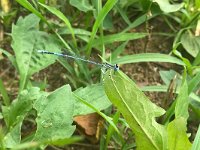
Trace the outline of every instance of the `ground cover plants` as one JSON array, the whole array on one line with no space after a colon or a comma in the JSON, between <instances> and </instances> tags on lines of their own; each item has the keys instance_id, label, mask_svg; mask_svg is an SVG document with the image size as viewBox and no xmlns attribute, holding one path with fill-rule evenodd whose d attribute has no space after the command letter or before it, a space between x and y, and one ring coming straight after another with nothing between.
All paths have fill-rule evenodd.
<instances>
[{"instance_id":1,"label":"ground cover plants","mask_svg":"<svg viewBox=\"0 0 200 150\"><path fill-rule=\"evenodd\" d=\"M0 116L1 121L0 132L0 149L7 149L67 149L81 143L89 143L84 137L76 133L80 124L77 123L77 117L83 117L94 112L100 118L95 129L95 144L88 148L105 149L127 149L150 150L200 150L200 129L199 125L200 119L200 66L200 4L198 0L173 1L165 0L138 0L124 1L116 0L100 1L79 0L49 1L41 0L37 1L17 0L12 3L6 0L1 2L1 20L3 27L1 31L5 37L2 37L0 52L1 71L0 76L1 109ZM155 70L162 80L159 84L155 85L138 86L127 74L133 74L126 71L125 64L133 64L146 63L152 67L151 63L168 64L169 70ZM51 52L66 53L70 55L92 60L101 63L105 62L120 65L120 70L100 68L94 65L77 60L71 60L56 56L38 53L38 50L46 50ZM166 52L150 52L146 51L151 35L169 38L171 43ZM46 75L54 77L56 81L60 81L60 76L53 76L55 72L61 74L57 66L50 71L46 70L56 63L63 68L65 81L54 86L50 85L51 81L40 76L44 70ZM144 49L136 54L130 54L126 51L130 44L141 40L144 45ZM151 21L156 22L161 21L168 28L163 32L152 32L150 27ZM18 76L14 80L10 77L5 79L3 66L9 63ZM153 103L143 92L163 92L165 99L158 97L160 102ZM9 84L15 86L15 91L7 89ZM80 144L76 149L85 148ZM169 65L174 63L176 67ZM19 84L11 84L13 81Z\"/></svg>"}]
</instances>

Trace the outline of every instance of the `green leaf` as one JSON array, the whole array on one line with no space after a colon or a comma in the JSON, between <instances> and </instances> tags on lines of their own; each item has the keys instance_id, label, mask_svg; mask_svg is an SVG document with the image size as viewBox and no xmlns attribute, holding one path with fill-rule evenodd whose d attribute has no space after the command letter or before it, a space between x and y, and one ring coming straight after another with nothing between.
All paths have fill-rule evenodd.
<instances>
[{"instance_id":1,"label":"green leaf","mask_svg":"<svg viewBox=\"0 0 200 150\"><path fill-rule=\"evenodd\" d=\"M105 75L104 81L104 85L105 91L107 95L110 100L118 109L122 114L133 131L135 135L137 148L139 150L149 149L154 150L161 150L166 149L167 143L167 136L165 128L161 125L156 122L155 118L160 116L164 114L166 112L161 108L152 103L136 85L135 83L124 74L120 71L114 72L113 70L111 71L107 71Z\"/></svg>"},{"instance_id":2,"label":"green leaf","mask_svg":"<svg viewBox=\"0 0 200 150\"><path fill-rule=\"evenodd\" d=\"M67 138L55 140L49 143L49 144L58 146L62 146L71 144L79 142L79 141L83 139L80 137L69 137L71 138Z\"/></svg>"},{"instance_id":3,"label":"green leaf","mask_svg":"<svg viewBox=\"0 0 200 150\"><path fill-rule=\"evenodd\" d=\"M121 32L122 33L128 32L130 30L140 25L150 19L151 18L146 16L148 15L145 13L144 15L140 16L133 21L130 25Z\"/></svg>"},{"instance_id":4,"label":"green leaf","mask_svg":"<svg viewBox=\"0 0 200 150\"><path fill-rule=\"evenodd\" d=\"M184 3L176 4L170 4L169 0L155 0L153 1L157 2L160 7L160 9L166 13L174 12L180 10L184 5Z\"/></svg>"},{"instance_id":5,"label":"green leaf","mask_svg":"<svg viewBox=\"0 0 200 150\"><path fill-rule=\"evenodd\" d=\"M147 34L143 33L121 33L117 34L109 35L103 37L103 39L104 44L108 44L116 42L131 40L133 40L145 37ZM101 40L103 40L100 38L98 39L93 41L92 47L93 46L99 45L101 44Z\"/></svg>"},{"instance_id":6,"label":"green leaf","mask_svg":"<svg viewBox=\"0 0 200 150\"><path fill-rule=\"evenodd\" d=\"M89 0L70 0L69 4L70 2L70 6L71 5L75 7L81 11L85 12L89 11L93 11L94 9L94 8L89 2Z\"/></svg>"},{"instance_id":7,"label":"green leaf","mask_svg":"<svg viewBox=\"0 0 200 150\"><path fill-rule=\"evenodd\" d=\"M159 73L161 77L161 78L165 84L165 85L169 86L169 85L171 81L171 79L172 81L177 74L177 78L180 76L177 72L173 70L168 70L170 71L159 71ZM176 83L180 81L178 80L176 80Z\"/></svg>"},{"instance_id":8,"label":"green leaf","mask_svg":"<svg viewBox=\"0 0 200 150\"><path fill-rule=\"evenodd\" d=\"M177 118L181 117L186 119L186 121L189 116L188 111L189 100L188 89L187 81L185 80L181 81L183 82L180 88L180 90L178 96L176 100L175 113L175 117Z\"/></svg>"},{"instance_id":9,"label":"green leaf","mask_svg":"<svg viewBox=\"0 0 200 150\"><path fill-rule=\"evenodd\" d=\"M47 20L43 17L41 13L34 8L27 0L16 0L18 3L33 13L45 22L47 23Z\"/></svg>"},{"instance_id":10,"label":"green leaf","mask_svg":"<svg viewBox=\"0 0 200 150\"><path fill-rule=\"evenodd\" d=\"M84 88L80 88L73 92L73 93L79 97L80 97L92 105L99 110L102 110L108 108L111 104L106 95L102 86L103 85L97 84L93 85L91 85ZM94 110L90 108L86 105L82 103L75 97L76 100L75 103L74 115L72 116L81 115L92 113L94 112Z\"/></svg>"},{"instance_id":11,"label":"green leaf","mask_svg":"<svg viewBox=\"0 0 200 150\"><path fill-rule=\"evenodd\" d=\"M40 95L39 90L40 89L35 87L27 90L24 90L18 95L17 99L13 101L11 105L9 107L5 106L2 107L3 114L6 124L8 128L12 128L13 127L19 123L22 122L28 111L30 111L32 108L32 104Z\"/></svg>"},{"instance_id":12,"label":"green leaf","mask_svg":"<svg viewBox=\"0 0 200 150\"><path fill-rule=\"evenodd\" d=\"M77 99L78 100L82 103L84 104L93 110L97 113L109 123L118 134L120 134L118 129L115 124L112 120L113 119L109 117L103 113L97 108L92 105L80 97L74 94L74 95Z\"/></svg>"},{"instance_id":13,"label":"green leaf","mask_svg":"<svg viewBox=\"0 0 200 150\"><path fill-rule=\"evenodd\" d=\"M39 147L41 143L40 142L36 142L32 141L30 142L22 143L18 144L13 147L13 150L22 150L29 149L34 150L34 148Z\"/></svg>"},{"instance_id":14,"label":"green leaf","mask_svg":"<svg viewBox=\"0 0 200 150\"><path fill-rule=\"evenodd\" d=\"M194 36L191 34L186 33L182 35L181 38L181 42L183 46L188 53L194 57L196 57L200 50L200 36Z\"/></svg>"},{"instance_id":15,"label":"green leaf","mask_svg":"<svg viewBox=\"0 0 200 150\"><path fill-rule=\"evenodd\" d=\"M20 122L11 129L10 130L6 135L4 138L4 141L6 148L13 148L18 144L21 142L21 130L22 122Z\"/></svg>"},{"instance_id":16,"label":"green leaf","mask_svg":"<svg viewBox=\"0 0 200 150\"><path fill-rule=\"evenodd\" d=\"M181 118L177 118L168 124L167 128L168 136L168 146L169 150L190 150L192 145L188 139L188 137L186 131L187 130L186 125L186 120L184 118L180 117Z\"/></svg>"},{"instance_id":17,"label":"green leaf","mask_svg":"<svg viewBox=\"0 0 200 150\"><path fill-rule=\"evenodd\" d=\"M4 105L9 106L10 104L10 100L7 93L6 89L3 84L2 80L0 78L0 92L2 95Z\"/></svg>"},{"instance_id":18,"label":"green leaf","mask_svg":"<svg viewBox=\"0 0 200 150\"><path fill-rule=\"evenodd\" d=\"M125 10L122 8L121 7L118 3L115 7L116 9L119 13L125 22L129 25L131 24L131 22L128 17Z\"/></svg>"},{"instance_id":19,"label":"green leaf","mask_svg":"<svg viewBox=\"0 0 200 150\"><path fill-rule=\"evenodd\" d=\"M66 85L62 87L49 94L46 96L42 96L34 103L34 107L37 111L38 116L37 116L36 120L37 124L37 128L34 139L36 141L45 141L47 140L51 142L52 141L60 139L61 140L67 138L71 136L75 129L74 125L73 127L72 125L73 119L74 103L74 99L69 85Z\"/></svg>"},{"instance_id":20,"label":"green leaf","mask_svg":"<svg viewBox=\"0 0 200 150\"><path fill-rule=\"evenodd\" d=\"M18 72L19 69L17 67L17 65L15 57L11 54L5 50L4 50L0 48L0 50L3 54L7 56L7 57Z\"/></svg>"},{"instance_id":21,"label":"green leaf","mask_svg":"<svg viewBox=\"0 0 200 150\"><path fill-rule=\"evenodd\" d=\"M37 50L44 49L46 50L59 52L60 51L59 46L60 48L60 45L56 37L47 33L38 31L39 19L38 17L32 14L24 18L19 18L16 25L13 25L12 30L12 47L14 50L16 58L17 66L19 70L20 78L20 90L24 89L27 83L28 78L33 74L37 72L51 64L55 62L56 57L47 56L47 55L44 56L39 53L37 53Z\"/></svg>"},{"instance_id":22,"label":"green leaf","mask_svg":"<svg viewBox=\"0 0 200 150\"><path fill-rule=\"evenodd\" d=\"M195 65L200 65L200 51L199 51L196 57L195 58L195 59L192 64Z\"/></svg>"},{"instance_id":23,"label":"green leaf","mask_svg":"<svg viewBox=\"0 0 200 150\"><path fill-rule=\"evenodd\" d=\"M156 53L141 53L139 54L124 56L120 58L115 59L112 63L117 64L125 64L130 63L147 62L164 62L173 63L184 66L185 64L179 59L175 57L168 55Z\"/></svg>"},{"instance_id":24,"label":"green leaf","mask_svg":"<svg viewBox=\"0 0 200 150\"><path fill-rule=\"evenodd\" d=\"M128 41L127 41L123 43L119 46L112 52L111 59L112 60L116 59L124 50L126 45L127 45Z\"/></svg>"},{"instance_id":25,"label":"green leaf","mask_svg":"<svg viewBox=\"0 0 200 150\"><path fill-rule=\"evenodd\" d=\"M99 27L102 23L104 19L108 13L114 6L118 0L108 0L98 15L94 24L92 30L91 36L87 46L87 54L90 55L91 51L91 49L93 42L95 36Z\"/></svg>"},{"instance_id":26,"label":"green leaf","mask_svg":"<svg viewBox=\"0 0 200 150\"><path fill-rule=\"evenodd\" d=\"M198 130L196 134L196 136L193 143L192 148L191 150L196 150L200 149L200 141L199 143L200 139L200 126L199 124Z\"/></svg>"},{"instance_id":27,"label":"green leaf","mask_svg":"<svg viewBox=\"0 0 200 150\"><path fill-rule=\"evenodd\" d=\"M76 46L77 46L76 39L74 33L74 31L69 20L68 19L64 14L55 8L50 6L45 5L41 3L39 3L40 5L44 7L59 18L63 21L64 21L66 25L69 29L71 33L73 40L73 41L75 45Z\"/></svg>"},{"instance_id":28,"label":"green leaf","mask_svg":"<svg viewBox=\"0 0 200 150\"><path fill-rule=\"evenodd\" d=\"M194 92L192 91L196 89L194 88L198 88L198 86L200 83L200 72L199 72L189 81L188 88L188 93L191 94L189 93Z\"/></svg>"}]
</instances>

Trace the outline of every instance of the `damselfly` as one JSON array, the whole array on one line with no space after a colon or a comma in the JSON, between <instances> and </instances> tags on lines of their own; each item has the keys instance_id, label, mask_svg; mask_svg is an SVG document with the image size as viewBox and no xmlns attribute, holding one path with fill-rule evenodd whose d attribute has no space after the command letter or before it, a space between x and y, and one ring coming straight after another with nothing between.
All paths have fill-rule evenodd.
<instances>
[{"instance_id":1,"label":"damselfly","mask_svg":"<svg viewBox=\"0 0 200 150\"><path fill-rule=\"evenodd\" d=\"M81 57L69 55L55 52L51 52L44 50L38 50L37 52L44 54L49 54L63 57L68 58L74 59L77 60L81 60L81 61L96 65L102 67L100 68L110 69L114 69L112 70L117 71L119 70L119 66L117 64L113 65L108 63L100 63L93 61L81 58Z\"/></svg>"}]
</instances>

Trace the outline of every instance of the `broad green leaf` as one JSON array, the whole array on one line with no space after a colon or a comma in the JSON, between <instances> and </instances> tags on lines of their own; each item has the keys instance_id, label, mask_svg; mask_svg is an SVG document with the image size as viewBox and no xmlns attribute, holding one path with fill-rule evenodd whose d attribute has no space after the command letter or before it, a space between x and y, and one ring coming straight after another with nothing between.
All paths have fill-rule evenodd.
<instances>
[{"instance_id":1,"label":"broad green leaf","mask_svg":"<svg viewBox=\"0 0 200 150\"><path fill-rule=\"evenodd\" d=\"M69 29L71 33L73 40L73 41L75 45L76 46L77 46L76 39L74 33L74 31L69 20L68 19L64 14L55 8L50 6L45 5L41 3L39 3L40 5L44 7L59 18L63 21L64 21L66 25Z\"/></svg>"},{"instance_id":2,"label":"broad green leaf","mask_svg":"<svg viewBox=\"0 0 200 150\"><path fill-rule=\"evenodd\" d=\"M35 100L40 96L39 88L34 87L32 88L27 90L23 90L18 96L16 100L13 101L9 107L7 106L3 106L2 109L4 118L8 128L11 128L23 121L23 120L29 110L30 111L32 109L32 105Z\"/></svg>"},{"instance_id":3,"label":"broad green leaf","mask_svg":"<svg viewBox=\"0 0 200 150\"><path fill-rule=\"evenodd\" d=\"M41 96L34 104L34 108L35 108L37 112L37 116L36 120L37 124L37 128L34 139L36 141L52 141L60 139L61 140L67 138L71 136L75 129L75 126L72 125L73 119L74 103L74 99L69 85L66 85L62 87L49 94L46 96Z\"/></svg>"},{"instance_id":4,"label":"broad green leaf","mask_svg":"<svg viewBox=\"0 0 200 150\"><path fill-rule=\"evenodd\" d=\"M199 124L198 130L196 134L196 136L193 143L192 148L191 150L196 150L200 149L200 141L199 143L200 139L200 126Z\"/></svg>"},{"instance_id":5,"label":"broad green leaf","mask_svg":"<svg viewBox=\"0 0 200 150\"><path fill-rule=\"evenodd\" d=\"M157 2L161 10L165 12L166 13L174 12L180 10L184 5L184 3L176 4L170 4L170 0L154 0L154 2Z\"/></svg>"},{"instance_id":6,"label":"broad green leaf","mask_svg":"<svg viewBox=\"0 0 200 150\"><path fill-rule=\"evenodd\" d=\"M103 40L104 44L108 44L116 42L131 40L133 40L145 37L147 34L143 33L121 33L117 34L109 35L103 37L102 36ZM101 40L101 38L98 39L93 41L92 47L93 46L100 45L101 43L102 38Z\"/></svg>"},{"instance_id":7,"label":"broad green leaf","mask_svg":"<svg viewBox=\"0 0 200 150\"><path fill-rule=\"evenodd\" d=\"M177 118L168 124L167 128L168 136L168 146L169 150L190 150L192 145L188 139L188 137L186 131L187 130L186 126L186 122L185 118L179 117L181 118Z\"/></svg>"},{"instance_id":8,"label":"broad green leaf","mask_svg":"<svg viewBox=\"0 0 200 150\"><path fill-rule=\"evenodd\" d=\"M43 49L51 51L56 51L56 52L60 51L59 46L60 48L60 45L56 37L47 33L38 31L39 19L38 17L32 14L24 18L19 18L16 25L13 25L12 30L12 47L15 53L16 58L17 66L19 70L20 78L20 90L24 89L27 83L28 78L33 74L37 72L51 64L55 62L56 57L47 56L47 55L44 56L39 53L37 53L37 50Z\"/></svg>"},{"instance_id":9,"label":"broad green leaf","mask_svg":"<svg viewBox=\"0 0 200 150\"><path fill-rule=\"evenodd\" d=\"M182 35L181 38L181 42L183 46L188 53L194 57L196 57L200 50L200 36L195 36L191 34L186 33Z\"/></svg>"},{"instance_id":10,"label":"broad green leaf","mask_svg":"<svg viewBox=\"0 0 200 150\"><path fill-rule=\"evenodd\" d=\"M75 94L79 97L80 97L92 105L99 110L102 110L108 108L111 104L106 95L102 86L103 85L97 84L93 85L91 85L84 88L80 88L73 92ZM72 116L81 115L92 113L94 112L94 110L90 108L86 105L82 103L75 97L76 100L75 103L74 115Z\"/></svg>"},{"instance_id":11,"label":"broad green leaf","mask_svg":"<svg viewBox=\"0 0 200 150\"><path fill-rule=\"evenodd\" d=\"M181 81L183 82L180 88L178 96L176 100L175 113L175 117L177 118L181 117L186 119L186 121L189 116L188 109L189 101L188 88L187 81L185 80Z\"/></svg>"},{"instance_id":12,"label":"broad green leaf","mask_svg":"<svg viewBox=\"0 0 200 150\"><path fill-rule=\"evenodd\" d=\"M75 7L81 11L85 12L89 11L93 11L94 10L93 6L89 3L89 0L70 0L69 4L70 2L70 6L71 5Z\"/></svg>"},{"instance_id":13,"label":"broad green leaf","mask_svg":"<svg viewBox=\"0 0 200 150\"><path fill-rule=\"evenodd\" d=\"M142 53L138 54L125 56L123 56L112 61L114 62L111 63L118 64L125 64L130 63L147 62L164 62L173 63L184 66L185 64L179 59L175 57L169 55L156 53Z\"/></svg>"},{"instance_id":14,"label":"broad green leaf","mask_svg":"<svg viewBox=\"0 0 200 150\"><path fill-rule=\"evenodd\" d=\"M95 36L99 27L102 23L104 19L108 13L114 6L116 4L117 0L108 0L98 15L94 24L92 30L91 36L87 46L87 54L90 55L91 51L91 49L93 42Z\"/></svg>"},{"instance_id":15,"label":"broad green leaf","mask_svg":"<svg viewBox=\"0 0 200 150\"><path fill-rule=\"evenodd\" d=\"M105 91L109 99L118 109L122 114L133 131L135 135L137 148L139 150L149 149L154 150L163 150L167 149L167 136L165 128L161 125L157 123L155 119L165 113L165 111L151 102L137 86L135 83L124 74L120 71L114 72L113 70L111 71L107 71L105 75L104 84Z\"/></svg>"}]
</instances>

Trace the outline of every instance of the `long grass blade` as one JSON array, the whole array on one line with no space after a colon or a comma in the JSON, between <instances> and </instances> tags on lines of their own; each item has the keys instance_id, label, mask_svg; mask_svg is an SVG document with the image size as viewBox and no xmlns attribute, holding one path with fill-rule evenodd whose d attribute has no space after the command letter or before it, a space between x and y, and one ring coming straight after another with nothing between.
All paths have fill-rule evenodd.
<instances>
[{"instance_id":1,"label":"long grass blade","mask_svg":"<svg viewBox=\"0 0 200 150\"><path fill-rule=\"evenodd\" d=\"M168 55L164 54L152 53L143 53L139 54L131 55L120 57L122 58L118 58L112 61L114 62L111 63L118 64L125 64L130 63L147 62L162 62L173 63L183 66L185 66L185 64L179 59L175 57Z\"/></svg>"},{"instance_id":2,"label":"long grass blade","mask_svg":"<svg viewBox=\"0 0 200 150\"><path fill-rule=\"evenodd\" d=\"M92 29L92 33L86 50L87 50L87 54L88 56L90 55L93 41L99 27L108 13L114 6L116 4L117 0L108 0L102 9L97 17L97 18Z\"/></svg>"}]
</instances>

